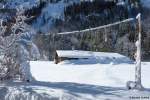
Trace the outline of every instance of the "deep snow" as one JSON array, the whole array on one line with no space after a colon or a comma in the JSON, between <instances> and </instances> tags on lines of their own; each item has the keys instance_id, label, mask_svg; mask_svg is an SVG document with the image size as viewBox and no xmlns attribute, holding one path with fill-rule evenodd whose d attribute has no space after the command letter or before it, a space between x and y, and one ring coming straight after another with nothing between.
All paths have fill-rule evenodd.
<instances>
[{"instance_id":1,"label":"deep snow","mask_svg":"<svg viewBox=\"0 0 150 100\"><path fill-rule=\"evenodd\" d=\"M52 82L70 82L83 84L87 84L103 86L118 87L125 87L127 81L134 81L135 75L135 66L134 64L122 63L118 63L118 65L116 61L108 62L108 64L101 64L101 62L95 61L90 62L89 60L82 60L78 61L66 61L59 64L54 64L54 62L31 62L31 72L34 78L39 81ZM150 88L150 83L149 79L150 73L150 67L149 69L150 63L148 62L143 62L142 65L142 82L145 88Z\"/></svg>"},{"instance_id":2,"label":"deep snow","mask_svg":"<svg viewBox=\"0 0 150 100\"><path fill-rule=\"evenodd\" d=\"M135 65L133 61L129 60L129 58L116 53L114 53L92 52L91 58L89 59L84 59L68 61L64 61L58 64L54 64L54 62L52 61L31 61L30 63L32 76L37 80L30 83L26 83L17 81L11 82L6 82L0 83L0 100L56 100L130 100L134 98L140 98L140 100L144 98L147 100L150 99L150 83L149 78L150 74L150 70L149 65L150 67L150 62L142 62L142 82L145 88L147 88L143 91L133 90L127 90L125 86L127 81L134 81L135 67ZM83 52L79 52L79 53L83 54Z\"/></svg>"}]
</instances>

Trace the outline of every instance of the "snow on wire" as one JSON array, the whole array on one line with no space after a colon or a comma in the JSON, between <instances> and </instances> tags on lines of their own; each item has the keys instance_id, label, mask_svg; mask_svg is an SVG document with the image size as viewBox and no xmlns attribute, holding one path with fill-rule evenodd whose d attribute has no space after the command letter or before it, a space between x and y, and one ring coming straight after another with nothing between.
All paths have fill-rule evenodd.
<instances>
[{"instance_id":1,"label":"snow on wire","mask_svg":"<svg viewBox=\"0 0 150 100\"><path fill-rule=\"evenodd\" d=\"M69 34L82 33L90 31L94 31L97 30L102 29L113 26L123 23L128 22L135 20L134 18L128 18L130 19L126 19L122 21L118 21L113 23L101 26L99 26L94 28L90 28L82 30L77 31L65 32L57 33L54 35L65 35ZM46 35L51 35L49 34L43 34Z\"/></svg>"}]
</instances>

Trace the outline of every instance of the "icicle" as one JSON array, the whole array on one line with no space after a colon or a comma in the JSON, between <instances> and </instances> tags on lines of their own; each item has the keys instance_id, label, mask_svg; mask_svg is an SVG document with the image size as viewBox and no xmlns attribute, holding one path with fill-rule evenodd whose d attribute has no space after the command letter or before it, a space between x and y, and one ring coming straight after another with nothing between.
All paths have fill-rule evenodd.
<instances>
[{"instance_id":1,"label":"icicle","mask_svg":"<svg viewBox=\"0 0 150 100\"><path fill-rule=\"evenodd\" d=\"M106 43L108 40L106 28L104 28L104 39Z\"/></svg>"}]
</instances>

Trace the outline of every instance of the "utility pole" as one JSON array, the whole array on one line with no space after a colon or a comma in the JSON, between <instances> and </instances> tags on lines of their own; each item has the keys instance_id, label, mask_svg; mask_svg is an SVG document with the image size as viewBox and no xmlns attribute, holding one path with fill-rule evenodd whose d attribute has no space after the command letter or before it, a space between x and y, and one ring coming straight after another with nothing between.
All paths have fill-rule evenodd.
<instances>
[{"instance_id":1,"label":"utility pole","mask_svg":"<svg viewBox=\"0 0 150 100\"><path fill-rule=\"evenodd\" d=\"M135 44L137 48L136 55L136 62L135 75L135 88L138 89L142 89L143 87L141 81L141 33L142 29L141 24L141 14L139 13L136 17L136 18L138 21L138 39Z\"/></svg>"}]
</instances>

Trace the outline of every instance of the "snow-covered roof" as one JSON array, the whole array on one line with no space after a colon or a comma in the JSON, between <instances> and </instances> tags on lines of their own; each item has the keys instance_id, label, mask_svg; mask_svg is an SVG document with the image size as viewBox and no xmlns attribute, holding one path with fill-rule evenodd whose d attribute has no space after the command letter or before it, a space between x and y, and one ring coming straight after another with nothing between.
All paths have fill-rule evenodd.
<instances>
[{"instance_id":1,"label":"snow-covered roof","mask_svg":"<svg viewBox=\"0 0 150 100\"><path fill-rule=\"evenodd\" d=\"M56 51L58 55L58 56L62 57L75 58L88 58L92 57L92 52L88 51L74 50L58 50Z\"/></svg>"},{"instance_id":2,"label":"snow-covered roof","mask_svg":"<svg viewBox=\"0 0 150 100\"><path fill-rule=\"evenodd\" d=\"M101 63L105 63L114 62L115 60L116 64L118 62L126 63L124 62L133 62L132 60L127 57L117 53L107 52L95 52L89 51L75 50L56 50L57 53L59 57L63 57L74 58L86 58L90 59L91 62L91 58L94 60L96 60L100 62Z\"/></svg>"}]
</instances>

